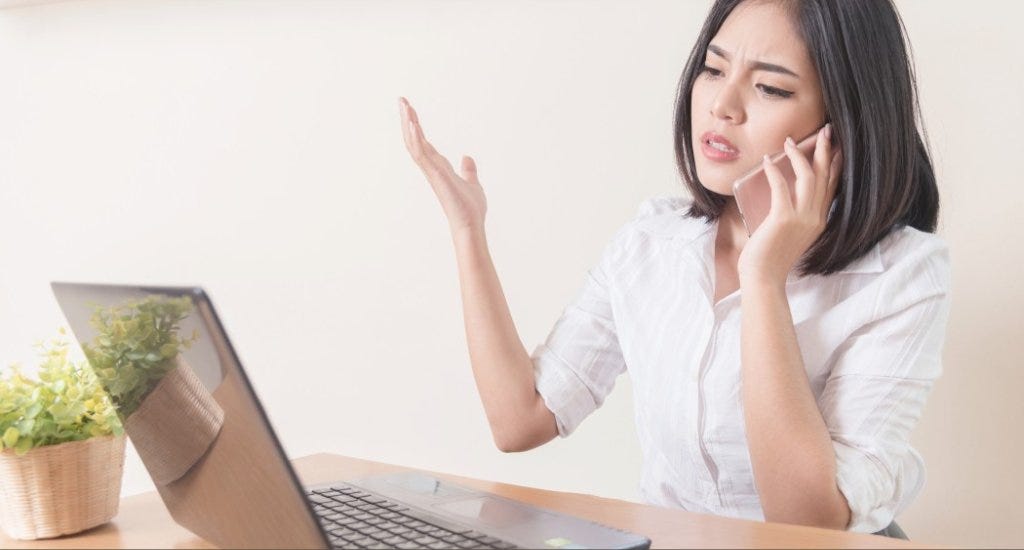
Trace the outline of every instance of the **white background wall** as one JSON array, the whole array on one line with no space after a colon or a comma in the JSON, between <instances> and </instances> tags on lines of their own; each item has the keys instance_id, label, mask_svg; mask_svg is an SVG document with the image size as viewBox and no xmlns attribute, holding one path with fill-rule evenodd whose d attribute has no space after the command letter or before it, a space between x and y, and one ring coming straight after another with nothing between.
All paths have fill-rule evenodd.
<instances>
[{"instance_id":1,"label":"white background wall","mask_svg":"<svg viewBox=\"0 0 1024 550\"><path fill-rule=\"evenodd\" d=\"M83 0L0 9L0 363L32 361L31 343L54 334L63 320L47 285L52 280L204 285L210 291L290 456L324 451L516 483L636 500L639 462L628 377L576 434L525 454L502 455L493 446L468 364L454 256L441 208L402 146L396 97L404 94L418 108L428 136L455 164L464 153L475 156L489 201L488 230L493 256L521 336L529 350L544 338L612 234L651 195L682 194L672 158L671 115L676 82L710 1L574 1L411 2ZM1014 2L899 1L917 57L919 83L944 201L940 232L950 244L954 265L954 302L946 353L946 369L913 439L929 465L928 486L900 522L917 541L968 545L1010 545L1024 542L1020 468L1023 371L1017 353L1024 301L1019 212L1024 200L1020 176L1005 165L1020 158L1024 79L1016 25L1024 5ZM124 494L153 489L134 452L126 464Z\"/></svg>"}]
</instances>

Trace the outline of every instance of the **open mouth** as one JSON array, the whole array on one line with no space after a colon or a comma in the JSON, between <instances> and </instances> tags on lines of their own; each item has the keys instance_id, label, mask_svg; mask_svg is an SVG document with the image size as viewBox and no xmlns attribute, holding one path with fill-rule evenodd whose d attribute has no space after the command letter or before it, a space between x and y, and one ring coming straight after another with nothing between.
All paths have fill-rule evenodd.
<instances>
[{"instance_id":1,"label":"open mouth","mask_svg":"<svg viewBox=\"0 0 1024 550\"><path fill-rule=\"evenodd\" d=\"M712 160L721 161L729 161L737 159L740 155L739 150L732 145L727 139L712 132L706 132L701 136L702 150L704 156Z\"/></svg>"}]
</instances>

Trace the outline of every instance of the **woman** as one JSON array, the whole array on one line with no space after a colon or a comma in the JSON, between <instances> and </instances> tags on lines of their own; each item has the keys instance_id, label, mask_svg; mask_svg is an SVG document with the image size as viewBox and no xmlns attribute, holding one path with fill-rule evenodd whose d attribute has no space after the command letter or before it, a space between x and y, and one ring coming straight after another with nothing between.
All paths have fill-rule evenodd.
<instances>
[{"instance_id":1,"label":"woman","mask_svg":"<svg viewBox=\"0 0 1024 550\"><path fill-rule=\"evenodd\" d=\"M949 307L949 263L946 245L935 234L939 198L931 164L917 127L916 88L901 21L890 0L716 0L681 77L676 108L675 148L680 171L693 199L657 198L643 202L636 218L617 232L572 305L566 308L545 342L529 355L519 339L488 252L484 230L486 203L473 160L463 156L460 177L426 140L413 108L400 98L405 143L438 196L450 224L458 260L467 336L474 375L496 443L502 451L523 451L571 433L610 393L616 377L628 368L634 385L637 428L643 454L641 492L646 502L701 512L905 537L893 521L922 488L923 462L907 441L941 367L940 357ZM732 182L760 162L769 177L773 202L767 219L748 237L731 191ZM797 177L791 183L763 156L784 149ZM813 156L805 156L791 142L819 129Z\"/></svg>"}]
</instances>

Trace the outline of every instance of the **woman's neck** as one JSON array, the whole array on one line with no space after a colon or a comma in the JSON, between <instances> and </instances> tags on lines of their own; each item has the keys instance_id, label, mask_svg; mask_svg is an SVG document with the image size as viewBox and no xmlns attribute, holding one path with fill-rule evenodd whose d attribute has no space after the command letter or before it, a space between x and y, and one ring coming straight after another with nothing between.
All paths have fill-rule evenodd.
<instances>
[{"instance_id":1,"label":"woman's neck","mask_svg":"<svg viewBox=\"0 0 1024 550\"><path fill-rule=\"evenodd\" d=\"M718 220L719 224L716 241L716 249L738 256L749 238L741 217L738 208L734 199L729 198Z\"/></svg>"}]
</instances>

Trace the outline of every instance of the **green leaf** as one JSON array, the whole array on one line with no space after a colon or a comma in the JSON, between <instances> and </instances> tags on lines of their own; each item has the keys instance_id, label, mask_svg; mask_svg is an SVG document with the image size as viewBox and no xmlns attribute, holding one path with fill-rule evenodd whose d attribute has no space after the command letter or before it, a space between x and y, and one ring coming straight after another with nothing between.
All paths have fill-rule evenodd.
<instances>
[{"instance_id":1,"label":"green leaf","mask_svg":"<svg viewBox=\"0 0 1024 550\"><path fill-rule=\"evenodd\" d=\"M68 406L63 403L58 402L51 405L48 410L53 418L59 423L63 423L67 418L69 416L68 411Z\"/></svg>"},{"instance_id":2,"label":"green leaf","mask_svg":"<svg viewBox=\"0 0 1024 550\"><path fill-rule=\"evenodd\" d=\"M34 428L35 420L33 419L24 419L18 423L17 430L22 434L31 434Z\"/></svg>"},{"instance_id":3,"label":"green leaf","mask_svg":"<svg viewBox=\"0 0 1024 550\"><path fill-rule=\"evenodd\" d=\"M19 438L20 434L18 429L12 426L7 428L2 437L2 441L7 448L13 448L16 444Z\"/></svg>"},{"instance_id":4,"label":"green leaf","mask_svg":"<svg viewBox=\"0 0 1024 550\"><path fill-rule=\"evenodd\" d=\"M30 419L34 419L43 409L43 404L37 401L39 400L34 400L35 402L26 409L25 413L25 417Z\"/></svg>"},{"instance_id":5,"label":"green leaf","mask_svg":"<svg viewBox=\"0 0 1024 550\"><path fill-rule=\"evenodd\" d=\"M164 345L160 349L160 354L165 358L172 358L177 355L179 350L177 345L173 343L169 343Z\"/></svg>"},{"instance_id":6,"label":"green leaf","mask_svg":"<svg viewBox=\"0 0 1024 550\"><path fill-rule=\"evenodd\" d=\"M32 438L27 438L27 437L19 440L15 448L16 455L23 455L29 451L33 446L33 442Z\"/></svg>"}]
</instances>

